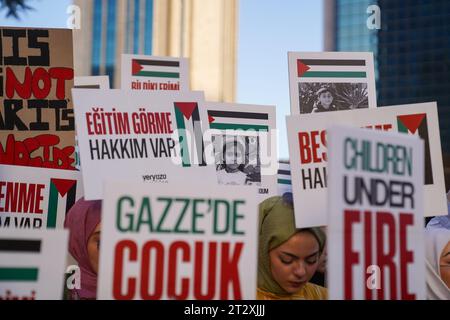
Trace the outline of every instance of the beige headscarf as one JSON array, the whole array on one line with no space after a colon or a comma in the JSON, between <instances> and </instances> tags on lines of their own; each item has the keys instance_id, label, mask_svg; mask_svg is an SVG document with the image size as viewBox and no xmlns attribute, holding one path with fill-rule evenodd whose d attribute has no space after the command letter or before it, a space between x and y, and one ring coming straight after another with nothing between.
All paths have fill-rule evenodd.
<instances>
[{"instance_id":1,"label":"beige headscarf","mask_svg":"<svg viewBox=\"0 0 450 320\"><path fill-rule=\"evenodd\" d=\"M442 280L440 274L439 260L443 250L450 240L450 230L443 228L428 228L425 230L426 258L426 273L427 295L427 299L432 300L450 300L450 290Z\"/></svg>"},{"instance_id":2,"label":"beige headscarf","mask_svg":"<svg viewBox=\"0 0 450 320\"><path fill-rule=\"evenodd\" d=\"M260 204L259 211L259 242L258 287L266 291L276 294L283 295L287 294L272 277L269 253L270 250L277 247L286 241L298 231L295 226L294 212L292 204L288 201L283 200L284 197L276 196L267 199ZM325 234L318 228L308 228L307 230L315 236L319 243L320 252L322 251L325 243Z\"/></svg>"}]
</instances>

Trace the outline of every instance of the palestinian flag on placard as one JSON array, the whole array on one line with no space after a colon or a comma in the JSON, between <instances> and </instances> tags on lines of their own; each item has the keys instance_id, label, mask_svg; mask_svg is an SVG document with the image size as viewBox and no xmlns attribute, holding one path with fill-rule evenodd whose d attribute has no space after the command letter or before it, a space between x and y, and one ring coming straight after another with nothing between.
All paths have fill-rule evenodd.
<instances>
[{"instance_id":1,"label":"palestinian flag on placard","mask_svg":"<svg viewBox=\"0 0 450 320\"><path fill-rule=\"evenodd\" d=\"M279 165L279 167L277 177L278 184L288 185L292 185L291 176L290 166L289 163L284 163L280 162Z\"/></svg>"},{"instance_id":2,"label":"palestinian flag on placard","mask_svg":"<svg viewBox=\"0 0 450 320\"><path fill-rule=\"evenodd\" d=\"M7 267L3 262L0 268L0 282L37 282L39 275L39 266L29 267L14 266L14 261L2 261L9 264ZM19 255L26 254L39 254L41 251L41 240L7 239L0 239L0 260L2 260L1 256L4 254L15 254Z\"/></svg>"},{"instance_id":3,"label":"palestinian flag on placard","mask_svg":"<svg viewBox=\"0 0 450 320\"><path fill-rule=\"evenodd\" d=\"M175 102L174 105L176 120L179 137L179 142L181 150L182 162L183 167L189 167L194 163L200 166L206 166L205 155L204 149L205 149L198 105L196 102Z\"/></svg>"},{"instance_id":4,"label":"palestinian flag on placard","mask_svg":"<svg viewBox=\"0 0 450 320\"><path fill-rule=\"evenodd\" d=\"M268 117L269 117L267 113L243 112L237 111L230 111L208 110L208 117L209 125L211 129L229 130L244 130L265 131L269 131L268 121Z\"/></svg>"},{"instance_id":5,"label":"palestinian flag on placard","mask_svg":"<svg viewBox=\"0 0 450 320\"><path fill-rule=\"evenodd\" d=\"M180 79L180 61L172 61L149 59L132 59L132 76L148 77L159 78L167 78Z\"/></svg>"},{"instance_id":6,"label":"palestinian flag on placard","mask_svg":"<svg viewBox=\"0 0 450 320\"><path fill-rule=\"evenodd\" d=\"M358 60L360 59L297 59L297 74L298 78L367 78L367 72L366 62L364 59Z\"/></svg>"},{"instance_id":7,"label":"palestinian flag on placard","mask_svg":"<svg viewBox=\"0 0 450 320\"><path fill-rule=\"evenodd\" d=\"M76 196L77 180L51 178L50 181L50 188L48 206L47 224L47 228L55 228L57 223L57 217L59 201L60 197L66 197L65 210L65 215L74 204Z\"/></svg>"},{"instance_id":8,"label":"palestinian flag on placard","mask_svg":"<svg viewBox=\"0 0 450 320\"><path fill-rule=\"evenodd\" d=\"M412 135L417 135L424 140L425 172L425 185L433 184L433 178L431 162L431 157L428 131L426 113L417 114L399 115L398 114L397 119L398 131L404 133Z\"/></svg>"}]
</instances>

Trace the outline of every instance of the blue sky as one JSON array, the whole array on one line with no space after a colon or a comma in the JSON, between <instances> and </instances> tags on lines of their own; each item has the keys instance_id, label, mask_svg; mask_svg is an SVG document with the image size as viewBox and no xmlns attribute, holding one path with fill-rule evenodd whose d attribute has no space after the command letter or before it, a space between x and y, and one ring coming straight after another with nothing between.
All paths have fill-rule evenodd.
<instances>
[{"instance_id":1,"label":"blue sky","mask_svg":"<svg viewBox=\"0 0 450 320\"><path fill-rule=\"evenodd\" d=\"M288 158L288 150L285 118L290 112L287 55L287 51L322 51L323 45L323 6L321 0L240 0L239 15L238 55L237 102L253 104L272 105L277 106L277 127L279 131L279 158ZM69 17L66 11L72 0L29 0L30 5L35 9L22 15L22 20L18 21L11 18L5 19L5 11L0 12L0 25L7 26L52 27L64 28Z\"/></svg>"}]
</instances>

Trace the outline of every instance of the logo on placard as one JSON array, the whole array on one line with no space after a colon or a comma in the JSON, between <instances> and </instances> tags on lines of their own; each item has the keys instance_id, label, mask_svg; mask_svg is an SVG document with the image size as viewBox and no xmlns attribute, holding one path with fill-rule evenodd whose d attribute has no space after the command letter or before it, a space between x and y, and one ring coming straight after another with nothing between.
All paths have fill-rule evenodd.
<instances>
[{"instance_id":1,"label":"logo on placard","mask_svg":"<svg viewBox=\"0 0 450 320\"><path fill-rule=\"evenodd\" d=\"M417 114L399 115L397 116L398 132L405 133L412 135L417 135L424 140L425 172L425 185L433 184L433 178L431 162L431 156L428 130L426 113Z\"/></svg>"},{"instance_id":2,"label":"logo on placard","mask_svg":"<svg viewBox=\"0 0 450 320\"><path fill-rule=\"evenodd\" d=\"M197 102L175 102L174 106L179 137L179 142L181 153L183 167L190 167L192 164L191 158L200 166L206 166L205 155L205 147L203 139L203 133L200 120L200 116ZM189 150L193 150L192 158ZM188 132L190 137L194 137L192 139L188 139ZM193 148L189 148L189 144L193 146Z\"/></svg>"},{"instance_id":3,"label":"logo on placard","mask_svg":"<svg viewBox=\"0 0 450 320\"><path fill-rule=\"evenodd\" d=\"M0 287L5 288L9 284L13 282L30 283L35 283L37 284L39 276L39 267L32 263L26 267L18 265L14 261L10 261L7 266L4 263L0 268ZM18 261L21 255L26 255L32 257L28 254L35 254L34 256L38 257L41 250L41 240L17 239L11 239L5 238L0 240L0 256L4 254L6 255L13 254L15 255ZM6 289L6 294L5 299L12 295L13 291ZM34 299L35 290L33 290L31 297L22 297L25 299Z\"/></svg>"},{"instance_id":4,"label":"logo on placard","mask_svg":"<svg viewBox=\"0 0 450 320\"><path fill-rule=\"evenodd\" d=\"M76 194L77 182L76 180L51 178L50 182L50 189L48 205L47 228L55 228L56 226L59 198L66 197L65 215L68 212L75 202Z\"/></svg>"}]
</instances>

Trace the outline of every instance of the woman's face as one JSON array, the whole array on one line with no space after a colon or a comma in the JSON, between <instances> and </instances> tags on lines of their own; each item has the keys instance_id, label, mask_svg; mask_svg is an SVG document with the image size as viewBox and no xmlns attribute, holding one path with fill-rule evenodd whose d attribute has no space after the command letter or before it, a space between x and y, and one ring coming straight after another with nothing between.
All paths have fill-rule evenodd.
<instances>
[{"instance_id":1,"label":"woman's face","mask_svg":"<svg viewBox=\"0 0 450 320\"><path fill-rule=\"evenodd\" d=\"M325 91L319 95L319 100L322 105L326 107L330 106L333 100L333 97L331 93L327 91Z\"/></svg>"},{"instance_id":2,"label":"woman's face","mask_svg":"<svg viewBox=\"0 0 450 320\"><path fill-rule=\"evenodd\" d=\"M450 241L449 241L442 251L439 262L441 278L450 290Z\"/></svg>"},{"instance_id":3,"label":"woman's face","mask_svg":"<svg viewBox=\"0 0 450 320\"><path fill-rule=\"evenodd\" d=\"M88 240L87 247L88 254L90 263L92 268L95 273L98 273L99 250L100 242L100 238L101 224L99 223L91 235Z\"/></svg>"},{"instance_id":4,"label":"woman's face","mask_svg":"<svg viewBox=\"0 0 450 320\"><path fill-rule=\"evenodd\" d=\"M319 259L319 244L315 237L310 232L298 232L281 245L273 249L269 252L270 262L272 275L276 282L288 293L292 294L298 292L312 277L316 271Z\"/></svg>"}]
</instances>

